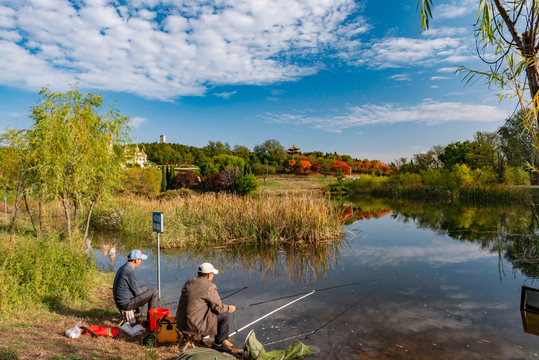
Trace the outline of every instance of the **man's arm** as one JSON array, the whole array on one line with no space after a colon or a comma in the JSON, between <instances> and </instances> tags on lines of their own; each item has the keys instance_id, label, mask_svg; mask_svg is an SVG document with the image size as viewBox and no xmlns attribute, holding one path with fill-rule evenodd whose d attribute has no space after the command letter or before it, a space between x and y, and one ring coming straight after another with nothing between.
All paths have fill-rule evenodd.
<instances>
[{"instance_id":1,"label":"man's arm","mask_svg":"<svg viewBox=\"0 0 539 360\"><path fill-rule=\"evenodd\" d=\"M210 307L213 311L219 314L224 313L231 313L235 311L236 307L232 305L223 305L219 295L218 294L216 286L213 284L212 285L209 290L209 294L206 300Z\"/></svg>"}]
</instances>

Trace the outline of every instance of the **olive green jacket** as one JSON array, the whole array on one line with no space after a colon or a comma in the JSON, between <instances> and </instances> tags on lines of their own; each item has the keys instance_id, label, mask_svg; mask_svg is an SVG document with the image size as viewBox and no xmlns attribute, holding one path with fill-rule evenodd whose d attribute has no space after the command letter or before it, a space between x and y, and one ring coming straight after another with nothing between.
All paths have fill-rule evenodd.
<instances>
[{"instance_id":1,"label":"olive green jacket","mask_svg":"<svg viewBox=\"0 0 539 360\"><path fill-rule=\"evenodd\" d=\"M229 313L229 305L223 305L217 291L216 285L204 277L199 276L194 278L188 279L183 286L176 315L177 328L182 332L193 335L213 335L217 334L217 315L225 312Z\"/></svg>"}]
</instances>

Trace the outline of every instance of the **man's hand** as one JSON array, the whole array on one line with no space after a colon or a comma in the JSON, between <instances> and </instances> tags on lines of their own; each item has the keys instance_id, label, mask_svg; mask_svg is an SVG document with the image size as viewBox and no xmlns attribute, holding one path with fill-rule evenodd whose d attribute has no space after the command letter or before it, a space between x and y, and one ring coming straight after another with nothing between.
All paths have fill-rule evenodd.
<instances>
[{"instance_id":1,"label":"man's hand","mask_svg":"<svg viewBox=\"0 0 539 360\"><path fill-rule=\"evenodd\" d=\"M232 305L229 305L229 313L232 313L236 311L236 307Z\"/></svg>"}]
</instances>

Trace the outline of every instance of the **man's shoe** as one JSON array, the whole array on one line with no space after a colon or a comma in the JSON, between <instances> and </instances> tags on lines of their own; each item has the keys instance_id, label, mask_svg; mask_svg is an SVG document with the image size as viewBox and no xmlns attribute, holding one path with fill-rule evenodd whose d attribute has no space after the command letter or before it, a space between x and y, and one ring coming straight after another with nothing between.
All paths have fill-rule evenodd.
<instances>
[{"instance_id":1,"label":"man's shoe","mask_svg":"<svg viewBox=\"0 0 539 360\"><path fill-rule=\"evenodd\" d=\"M233 348L234 346L230 341L226 340L225 341L224 339L223 344L230 348Z\"/></svg>"},{"instance_id":2,"label":"man's shoe","mask_svg":"<svg viewBox=\"0 0 539 360\"><path fill-rule=\"evenodd\" d=\"M232 353L232 348L228 346L223 343L213 343L212 345L212 349L216 350L220 352Z\"/></svg>"}]
</instances>

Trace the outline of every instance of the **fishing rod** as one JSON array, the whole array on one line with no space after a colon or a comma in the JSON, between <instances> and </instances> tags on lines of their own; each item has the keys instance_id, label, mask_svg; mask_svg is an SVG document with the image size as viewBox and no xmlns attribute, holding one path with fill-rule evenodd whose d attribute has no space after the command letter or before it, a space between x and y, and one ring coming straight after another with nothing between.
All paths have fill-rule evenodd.
<instances>
[{"instance_id":1,"label":"fishing rod","mask_svg":"<svg viewBox=\"0 0 539 360\"><path fill-rule=\"evenodd\" d=\"M234 290L236 291L232 290L226 291L221 294L227 293L233 291L234 291L233 293L222 298L220 299L223 300L236 294L248 288L248 286L245 286L245 287Z\"/></svg>"},{"instance_id":2,"label":"fishing rod","mask_svg":"<svg viewBox=\"0 0 539 360\"><path fill-rule=\"evenodd\" d=\"M373 289L367 294L343 311L316 329L312 331L305 333L293 336L283 339L267 343L262 344L264 345L270 345L283 342L286 341L297 338L302 337L308 338L310 336L314 334L329 324L360 303L371 295L378 287L376 287Z\"/></svg>"},{"instance_id":3,"label":"fishing rod","mask_svg":"<svg viewBox=\"0 0 539 360\"><path fill-rule=\"evenodd\" d=\"M234 289L229 290L221 292L219 295L228 293L233 292L233 293L222 298L220 299L222 300L232 296L248 288L248 286L245 286L245 287ZM171 302L170 302L162 304L164 306L175 304L178 304L178 301L173 301Z\"/></svg>"},{"instance_id":4,"label":"fishing rod","mask_svg":"<svg viewBox=\"0 0 539 360\"><path fill-rule=\"evenodd\" d=\"M243 330L249 327L259 321L286 307L298 301L315 293L316 291L317 290L312 290L312 291L288 303L266 314L236 331L229 335L229 337L231 337Z\"/></svg>"},{"instance_id":5,"label":"fishing rod","mask_svg":"<svg viewBox=\"0 0 539 360\"><path fill-rule=\"evenodd\" d=\"M242 309L271 302L289 298L302 295L309 294L310 294L310 290L309 292L306 292L298 293L277 298L263 301L239 307L236 308L238 309ZM318 292L337 288L354 285L367 282L371 282L368 280L364 280L366 281L361 281L343 284L325 288L312 290Z\"/></svg>"}]
</instances>

